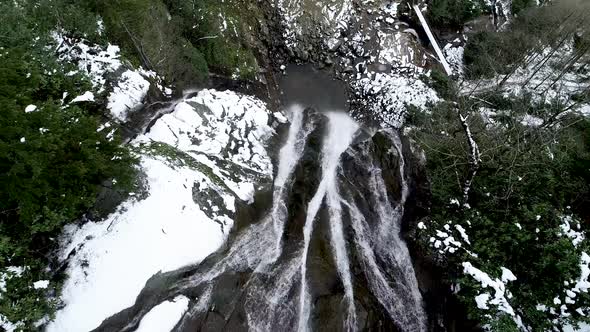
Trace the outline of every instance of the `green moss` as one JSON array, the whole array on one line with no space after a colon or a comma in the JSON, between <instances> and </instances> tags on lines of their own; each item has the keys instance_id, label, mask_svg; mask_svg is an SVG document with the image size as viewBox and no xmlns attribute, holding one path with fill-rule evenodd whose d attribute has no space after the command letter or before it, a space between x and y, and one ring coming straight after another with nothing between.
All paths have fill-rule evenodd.
<instances>
[{"instance_id":1,"label":"green moss","mask_svg":"<svg viewBox=\"0 0 590 332\"><path fill-rule=\"evenodd\" d=\"M213 169L206 165L197 161L187 153L183 152L168 144L159 142L153 142L149 144L145 144L140 147L140 152L147 155L164 157L169 164L178 167L185 167L185 166L202 173L206 176L214 183L220 187L225 188L228 192L232 192L231 190L220 177L213 173Z\"/></svg>"},{"instance_id":2,"label":"green moss","mask_svg":"<svg viewBox=\"0 0 590 332\"><path fill-rule=\"evenodd\" d=\"M256 60L252 52L242 47L241 45L230 42L220 38L203 40L198 45L199 50L203 53L205 59L212 70L218 73L229 76L236 74L241 78L252 79L256 72Z\"/></svg>"}]
</instances>

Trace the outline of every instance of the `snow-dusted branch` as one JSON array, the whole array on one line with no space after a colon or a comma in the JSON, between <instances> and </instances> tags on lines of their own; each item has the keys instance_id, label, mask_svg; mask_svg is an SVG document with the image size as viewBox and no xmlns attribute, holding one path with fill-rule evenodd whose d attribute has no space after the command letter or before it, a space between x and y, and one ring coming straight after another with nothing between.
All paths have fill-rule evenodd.
<instances>
[{"instance_id":1,"label":"snow-dusted branch","mask_svg":"<svg viewBox=\"0 0 590 332\"><path fill-rule=\"evenodd\" d=\"M463 184L463 205L467 204L468 200L469 193L474 179L479 167L481 161L479 148L472 135L468 122L467 123L468 116L463 116L458 110L459 117L466 136L470 151L469 158L469 173Z\"/></svg>"}]
</instances>

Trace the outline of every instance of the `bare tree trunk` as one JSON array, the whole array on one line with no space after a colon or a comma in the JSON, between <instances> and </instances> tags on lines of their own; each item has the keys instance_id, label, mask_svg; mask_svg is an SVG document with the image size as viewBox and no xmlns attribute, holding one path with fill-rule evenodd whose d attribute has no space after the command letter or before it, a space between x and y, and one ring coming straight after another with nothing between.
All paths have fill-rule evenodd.
<instances>
[{"instance_id":1,"label":"bare tree trunk","mask_svg":"<svg viewBox=\"0 0 590 332\"><path fill-rule=\"evenodd\" d=\"M141 43L142 42L137 40L137 39L131 32L126 25L123 20L120 20L121 24L129 36L141 59L142 64L149 70L154 70L154 68L151 63L151 62L148 57L143 50Z\"/></svg>"},{"instance_id":2,"label":"bare tree trunk","mask_svg":"<svg viewBox=\"0 0 590 332\"><path fill-rule=\"evenodd\" d=\"M526 55L522 55L524 56L520 57L516 64L514 65L509 73L505 75L501 82L498 84L496 90L499 90L506 82L516 71L520 66L519 64L523 62L523 61L526 57Z\"/></svg>"},{"instance_id":3,"label":"bare tree trunk","mask_svg":"<svg viewBox=\"0 0 590 332\"><path fill-rule=\"evenodd\" d=\"M570 36L570 34L566 34L560 41L558 45L552 49L552 50L542 61L530 77L528 77L526 81L522 84L523 89L545 65L546 63L554 54L565 42Z\"/></svg>"}]
</instances>

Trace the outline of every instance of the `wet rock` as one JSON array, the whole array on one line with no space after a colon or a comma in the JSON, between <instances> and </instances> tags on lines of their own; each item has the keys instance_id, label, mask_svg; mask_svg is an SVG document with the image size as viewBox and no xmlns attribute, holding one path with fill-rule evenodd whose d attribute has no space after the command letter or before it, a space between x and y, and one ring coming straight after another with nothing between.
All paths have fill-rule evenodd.
<instances>
[{"instance_id":1,"label":"wet rock","mask_svg":"<svg viewBox=\"0 0 590 332\"><path fill-rule=\"evenodd\" d=\"M220 225L222 232L225 232L226 221L226 216L233 219L235 215L234 212L229 210L224 200L224 196L229 194L221 188L203 183L194 183L192 190L193 200L206 215L212 220L216 222Z\"/></svg>"},{"instance_id":2,"label":"wet rock","mask_svg":"<svg viewBox=\"0 0 590 332\"><path fill-rule=\"evenodd\" d=\"M224 328L234 331L257 330L295 330L302 316L300 311L302 279L307 281L305 297L309 297L309 324L312 330L348 331L347 323L362 331L421 331L423 315L414 293L413 269L393 225L400 222L403 214L405 176L403 170L401 146L393 132L379 132L374 136L360 129L347 150L341 154L342 159L335 171L335 181L343 203L337 201L341 209L342 230L345 243L345 257L336 257L335 250L333 205L324 195L315 219L304 270L302 252L304 228L308 227L309 202L323 186L326 157L329 153L327 134L333 130L327 116L307 109L304 114L306 126L301 128L301 132L311 130L306 137L301 157L296 161L284 202L288 217L282 238L283 245L275 261L268 260L275 247L275 231L269 215L270 202L278 198L262 192L253 205L239 204L234 228L226 246L196 265L153 276L139 295L135 304L106 320L96 331L116 331L135 326L152 307L164 300L182 294L194 300L174 331L216 331ZM352 303L347 300L348 289L341 271L342 258L349 262L353 296ZM381 210L394 209L385 214ZM391 260L394 252L398 260ZM358 224L366 224L366 230Z\"/></svg>"}]
</instances>

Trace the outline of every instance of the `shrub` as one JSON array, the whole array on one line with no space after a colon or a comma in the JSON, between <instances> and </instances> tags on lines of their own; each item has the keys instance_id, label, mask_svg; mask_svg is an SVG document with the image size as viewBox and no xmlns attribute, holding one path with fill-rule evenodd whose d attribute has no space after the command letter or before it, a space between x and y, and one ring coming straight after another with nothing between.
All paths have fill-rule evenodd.
<instances>
[{"instance_id":1,"label":"shrub","mask_svg":"<svg viewBox=\"0 0 590 332\"><path fill-rule=\"evenodd\" d=\"M427 16L429 20L434 26L443 27L447 27L455 29L463 26L463 24L475 18L483 13L482 7L474 0L434 0L429 4L428 9Z\"/></svg>"},{"instance_id":2,"label":"shrub","mask_svg":"<svg viewBox=\"0 0 590 332\"><path fill-rule=\"evenodd\" d=\"M252 34L259 25L259 18L261 14L256 5L249 5L249 2L230 0L223 2L208 0L201 1L195 4L180 0L164 0L182 31L182 35L199 50L207 62L209 69L213 72L223 75L249 79L253 79L257 68L257 63L251 45L247 45L247 41L252 38Z\"/></svg>"},{"instance_id":3,"label":"shrub","mask_svg":"<svg viewBox=\"0 0 590 332\"><path fill-rule=\"evenodd\" d=\"M2 236L10 238L13 246L0 249L3 255L12 252L21 257L28 257L28 252L41 250L49 246L49 238L59 232L64 223L71 221L92 206L101 183L106 179L115 178L119 186L131 185L133 177L130 166L133 160L117 142L109 140L104 132L97 132L98 121L77 107L62 108L54 102L38 104L39 110L31 113L25 113L23 106L2 99L4 107L3 116L0 120L0 175L0 186L5 189L0 194L0 208L2 225L0 229ZM11 264L22 264L11 259Z\"/></svg>"},{"instance_id":4,"label":"shrub","mask_svg":"<svg viewBox=\"0 0 590 332\"><path fill-rule=\"evenodd\" d=\"M534 0L513 0L511 6L512 13L515 15L519 14L521 12L527 8L531 7L532 6L536 3Z\"/></svg>"},{"instance_id":5,"label":"shrub","mask_svg":"<svg viewBox=\"0 0 590 332\"><path fill-rule=\"evenodd\" d=\"M551 1L543 6L538 7L534 6L524 7L519 11L518 17L514 18L508 28L492 32L486 31L470 36L465 47L464 55L467 79L488 78L496 74L505 74L511 72L515 67L523 64L527 56L540 52L545 48L553 47L558 48L563 46L563 38L571 36L574 31L584 30L590 23L587 16L581 13L587 12L590 4L574 0ZM521 2L515 1L512 5L520 6ZM525 1L521 3L529 3Z\"/></svg>"},{"instance_id":6,"label":"shrub","mask_svg":"<svg viewBox=\"0 0 590 332\"><path fill-rule=\"evenodd\" d=\"M218 73L226 75L231 75L237 72L241 78L252 78L255 72L256 61L254 57L250 52L238 45L232 43L228 43L222 39L214 38L216 39L211 39L203 40L198 46L211 69Z\"/></svg>"},{"instance_id":7,"label":"shrub","mask_svg":"<svg viewBox=\"0 0 590 332\"><path fill-rule=\"evenodd\" d=\"M520 64L526 54L532 47L531 39L524 34L516 32L480 32L471 37L466 44L464 54L467 78L474 79L483 77L488 78L498 74L506 74L510 72L513 66Z\"/></svg>"},{"instance_id":8,"label":"shrub","mask_svg":"<svg viewBox=\"0 0 590 332\"><path fill-rule=\"evenodd\" d=\"M432 88L437 92L440 97L445 99L449 99L455 96L457 92L456 87L453 80L440 69L437 67L430 72L430 76L427 78L425 78L425 82Z\"/></svg>"}]
</instances>

